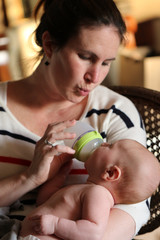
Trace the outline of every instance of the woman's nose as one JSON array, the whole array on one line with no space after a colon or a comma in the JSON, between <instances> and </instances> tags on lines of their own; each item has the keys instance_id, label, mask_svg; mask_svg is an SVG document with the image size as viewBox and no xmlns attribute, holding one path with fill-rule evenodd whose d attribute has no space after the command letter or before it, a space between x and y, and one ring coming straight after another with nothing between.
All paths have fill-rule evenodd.
<instances>
[{"instance_id":1,"label":"woman's nose","mask_svg":"<svg viewBox=\"0 0 160 240\"><path fill-rule=\"evenodd\" d=\"M88 82L96 83L100 81L100 70L97 68L93 68L95 69L91 69L86 72L84 76L84 79Z\"/></svg>"}]
</instances>

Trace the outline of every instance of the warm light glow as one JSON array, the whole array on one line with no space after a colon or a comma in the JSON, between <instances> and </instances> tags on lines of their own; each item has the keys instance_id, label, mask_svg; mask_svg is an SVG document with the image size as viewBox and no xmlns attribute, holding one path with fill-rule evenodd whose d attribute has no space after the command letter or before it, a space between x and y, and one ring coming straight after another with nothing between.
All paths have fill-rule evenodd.
<instances>
[{"instance_id":1,"label":"warm light glow","mask_svg":"<svg viewBox=\"0 0 160 240\"><path fill-rule=\"evenodd\" d=\"M22 62L22 67L24 76L27 76L31 74L34 70L39 62L35 64L35 59L37 52L39 49L39 47L31 40L33 39L31 35L34 31L36 27L36 24L34 23L35 22L31 20L29 21L28 21L18 28L18 36L20 44L20 51ZM26 66L27 64L27 68Z\"/></svg>"}]
</instances>

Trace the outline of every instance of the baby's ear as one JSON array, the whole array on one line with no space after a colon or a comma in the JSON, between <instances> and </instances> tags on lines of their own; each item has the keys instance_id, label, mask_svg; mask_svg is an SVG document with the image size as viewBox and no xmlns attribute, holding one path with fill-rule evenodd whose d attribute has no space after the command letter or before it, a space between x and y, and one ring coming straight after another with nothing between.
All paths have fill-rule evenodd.
<instances>
[{"instance_id":1,"label":"baby's ear","mask_svg":"<svg viewBox=\"0 0 160 240\"><path fill-rule=\"evenodd\" d=\"M119 179L121 175L121 171L119 167L115 165L116 166L112 166L106 169L105 170L101 175L101 178L106 181L115 181Z\"/></svg>"}]
</instances>

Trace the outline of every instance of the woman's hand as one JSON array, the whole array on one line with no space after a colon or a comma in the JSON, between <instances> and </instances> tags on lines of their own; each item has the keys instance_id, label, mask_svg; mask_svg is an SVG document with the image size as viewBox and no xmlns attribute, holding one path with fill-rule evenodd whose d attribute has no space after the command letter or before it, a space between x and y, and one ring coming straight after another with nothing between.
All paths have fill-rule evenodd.
<instances>
[{"instance_id":1,"label":"woman's hand","mask_svg":"<svg viewBox=\"0 0 160 240\"><path fill-rule=\"evenodd\" d=\"M27 177L34 182L36 188L42 184L55 176L62 166L64 164L68 161L68 158L61 157L61 155L57 156L58 154L63 153L74 154L75 152L74 150L67 146L63 145L58 145L52 146L49 144L47 144L47 140L50 143L54 144L56 141L60 140L69 139L73 139L76 135L73 133L66 132L63 130L74 125L75 125L76 121L72 120L73 121L66 121L61 123L55 124L49 124L44 135L37 143L35 149L33 160L30 166L27 170Z\"/></svg>"},{"instance_id":2,"label":"woman's hand","mask_svg":"<svg viewBox=\"0 0 160 240\"><path fill-rule=\"evenodd\" d=\"M72 126L77 122L74 120L72 121L68 121L57 124L56 125L50 124L47 129L44 135L37 143L35 149L33 160L30 166L27 170L14 175L7 178L2 179L0 182L0 206L8 206L10 205L22 196L28 192L39 186L48 180L49 180L45 188L47 192L52 182L51 180L56 181L55 186L55 191L61 186L66 176L69 171L71 163L70 160L72 156L68 154L73 154L74 150L66 146L62 145L58 145L53 147L45 143L46 139L53 143L58 140L71 139L75 137L75 134L66 132L63 130L68 127ZM51 192L49 190L46 196L47 198L50 196ZM61 154L57 157L58 153L67 153L65 154ZM39 198L41 202L44 200ZM67 155L67 157L63 156Z\"/></svg>"}]
</instances>

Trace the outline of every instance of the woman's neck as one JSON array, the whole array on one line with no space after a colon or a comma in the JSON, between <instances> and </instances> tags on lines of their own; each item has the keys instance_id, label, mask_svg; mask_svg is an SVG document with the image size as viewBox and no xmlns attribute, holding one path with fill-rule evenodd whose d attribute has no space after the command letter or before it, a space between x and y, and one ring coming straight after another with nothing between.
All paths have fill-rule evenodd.
<instances>
[{"instance_id":1,"label":"woman's neck","mask_svg":"<svg viewBox=\"0 0 160 240\"><path fill-rule=\"evenodd\" d=\"M34 72L30 77L17 81L8 83L8 87L7 102L8 107L14 116L27 128L38 135L42 136L48 124L51 123L75 119L78 120L83 113L87 102L87 98L78 103L73 103L59 98L54 94L54 90L51 91L48 86L44 83L42 78L38 73Z\"/></svg>"}]
</instances>

